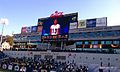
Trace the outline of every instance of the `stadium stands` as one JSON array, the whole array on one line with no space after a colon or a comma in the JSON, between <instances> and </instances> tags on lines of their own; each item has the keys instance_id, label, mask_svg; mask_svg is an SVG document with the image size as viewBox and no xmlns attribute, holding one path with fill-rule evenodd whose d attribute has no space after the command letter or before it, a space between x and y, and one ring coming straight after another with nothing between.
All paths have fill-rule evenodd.
<instances>
[{"instance_id":1,"label":"stadium stands","mask_svg":"<svg viewBox=\"0 0 120 72\"><path fill-rule=\"evenodd\" d=\"M7 57L4 53L0 51L0 60L6 57Z\"/></svg>"},{"instance_id":2,"label":"stadium stands","mask_svg":"<svg viewBox=\"0 0 120 72\"><path fill-rule=\"evenodd\" d=\"M71 63L67 62L69 63L63 62L59 62L61 61L57 62L53 59L46 59L38 61L34 60L31 61L22 59L17 59L19 58L15 59L13 58L10 58L2 60L1 65L0 63L1 67L0 65L1 68L15 71L30 72L39 72L43 71L50 72L54 71L55 72L88 72L88 67L87 66L83 66L83 65L78 66L74 63Z\"/></svg>"}]
</instances>

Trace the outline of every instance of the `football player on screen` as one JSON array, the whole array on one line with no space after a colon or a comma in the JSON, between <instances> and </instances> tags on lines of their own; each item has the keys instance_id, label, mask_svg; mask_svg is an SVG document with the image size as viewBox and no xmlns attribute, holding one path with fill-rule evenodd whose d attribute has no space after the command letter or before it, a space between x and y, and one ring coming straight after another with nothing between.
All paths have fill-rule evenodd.
<instances>
[{"instance_id":1,"label":"football player on screen","mask_svg":"<svg viewBox=\"0 0 120 72\"><path fill-rule=\"evenodd\" d=\"M56 35L60 34L60 26L61 25L57 24L57 20L55 18L54 23L54 24L50 26L50 35Z\"/></svg>"}]
</instances>

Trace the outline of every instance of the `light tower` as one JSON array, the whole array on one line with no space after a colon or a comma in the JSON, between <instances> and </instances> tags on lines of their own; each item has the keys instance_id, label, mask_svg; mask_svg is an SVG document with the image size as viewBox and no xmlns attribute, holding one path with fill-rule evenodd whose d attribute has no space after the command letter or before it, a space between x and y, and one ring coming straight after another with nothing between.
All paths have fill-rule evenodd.
<instances>
[{"instance_id":1,"label":"light tower","mask_svg":"<svg viewBox=\"0 0 120 72\"><path fill-rule=\"evenodd\" d=\"M0 24L2 24L2 29L0 42L0 48L1 46L1 45L3 37L4 26L7 25L8 25L8 19L4 18L1 18L0 20Z\"/></svg>"}]
</instances>

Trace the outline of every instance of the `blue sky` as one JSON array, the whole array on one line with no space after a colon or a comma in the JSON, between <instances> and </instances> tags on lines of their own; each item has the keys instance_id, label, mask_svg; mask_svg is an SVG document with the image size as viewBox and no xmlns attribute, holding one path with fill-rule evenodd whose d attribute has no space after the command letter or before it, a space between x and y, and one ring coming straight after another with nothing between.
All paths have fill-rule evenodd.
<instances>
[{"instance_id":1,"label":"blue sky","mask_svg":"<svg viewBox=\"0 0 120 72\"><path fill-rule=\"evenodd\" d=\"M76 12L80 13L79 14L79 20L82 19L88 19L92 18L107 17L108 19L108 26L119 25L120 25L120 0L0 0L0 18L7 18L9 20L9 24L5 26L4 32L4 36L5 35L9 34L8 35L12 34L13 31L16 35L16 33L20 33L21 31L21 27L26 26L32 26L37 25L37 22L38 18L42 18L50 16L53 13L57 10L57 11L61 11L65 13L64 14ZM0 33L1 35L1 30L2 26L0 23Z\"/></svg>"}]
</instances>

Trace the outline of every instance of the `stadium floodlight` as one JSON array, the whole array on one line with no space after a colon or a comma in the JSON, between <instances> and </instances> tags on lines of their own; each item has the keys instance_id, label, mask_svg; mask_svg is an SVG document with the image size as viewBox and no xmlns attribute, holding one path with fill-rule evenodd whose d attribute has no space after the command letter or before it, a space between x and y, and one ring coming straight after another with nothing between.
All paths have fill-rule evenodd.
<instances>
[{"instance_id":1,"label":"stadium floodlight","mask_svg":"<svg viewBox=\"0 0 120 72\"><path fill-rule=\"evenodd\" d=\"M6 25L8 25L8 19L6 18L1 18L0 20L0 24L2 24L3 25L2 28L1 36L0 45L1 47L2 39L4 37L2 37L4 29L4 25Z\"/></svg>"},{"instance_id":2,"label":"stadium floodlight","mask_svg":"<svg viewBox=\"0 0 120 72\"><path fill-rule=\"evenodd\" d=\"M0 20L0 24L7 25L8 25L8 19L6 18L1 18Z\"/></svg>"}]
</instances>

